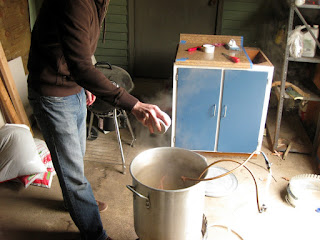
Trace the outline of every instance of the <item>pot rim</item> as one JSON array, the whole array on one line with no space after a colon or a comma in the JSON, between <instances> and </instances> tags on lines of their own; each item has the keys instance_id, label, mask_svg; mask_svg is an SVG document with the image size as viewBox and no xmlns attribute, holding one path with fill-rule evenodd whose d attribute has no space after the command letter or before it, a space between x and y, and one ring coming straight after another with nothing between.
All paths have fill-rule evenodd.
<instances>
[{"instance_id":1,"label":"pot rim","mask_svg":"<svg viewBox=\"0 0 320 240\"><path fill-rule=\"evenodd\" d=\"M173 190L166 190L162 189L154 188L142 183L133 175L132 170L132 166L135 159L141 154L146 152L147 151L151 151L155 149L175 149L187 151L190 151L191 154L194 154L202 158L207 165L208 165L207 159L203 156L197 153L187 149L176 147L157 147L155 148L151 148L144 151L140 153L134 158L130 164L129 171L132 178L137 182L143 186L147 188L155 191L164 192L168 192L172 193L189 191L191 188L195 188L198 184L203 184L206 182L202 182L200 181L196 183L191 186L185 188ZM203 177L205 178L207 176L208 170L204 175Z\"/></svg>"}]
</instances>

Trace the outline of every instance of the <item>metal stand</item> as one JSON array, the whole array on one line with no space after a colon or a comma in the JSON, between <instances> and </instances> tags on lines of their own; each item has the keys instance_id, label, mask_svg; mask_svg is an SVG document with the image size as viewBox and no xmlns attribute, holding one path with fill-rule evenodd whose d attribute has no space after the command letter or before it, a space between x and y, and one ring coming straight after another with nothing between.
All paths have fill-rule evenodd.
<instances>
[{"instance_id":1,"label":"metal stand","mask_svg":"<svg viewBox=\"0 0 320 240\"><path fill-rule=\"evenodd\" d=\"M90 139L91 137L91 132L93 121L94 115L95 115L102 118L107 117L112 117L114 121L115 129L119 146L122 162L122 173L125 174L126 172L125 159L123 151L122 143L121 138L119 127L118 116L122 113L124 117L130 132L132 139L130 146L133 147L133 145L136 139L135 138L130 122L126 113L125 110L117 110L115 107L113 110L104 112L99 111L99 109L95 109L94 105L93 107L89 107L88 109L91 113L89 122L88 131L88 137L86 138Z\"/></svg>"},{"instance_id":2,"label":"metal stand","mask_svg":"<svg viewBox=\"0 0 320 240\"><path fill-rule=\"evenodd\" d=\"M278 140L279 138L281 121L282 117L283 107L285 96L285 85L287 76L288 66L289 61L305 62L316 63L320 63L320 58L298 58L296 59L289 57L289 49L290 47L287 43L284 56L284 62L282 70L281 84L280 91L279 101L277 111L276 123L274 137L272 147L273 151L278 149ZM287 41L293 28L294 13L296 13L302 22L306 27L315 41L318 48L320 48L320 44L316 37L300 12L294 1L290 0L290 11L288 24L288 28ZM320 6L314 5L303 5L298 8L303 8L316 9L320 10ZM316 136L318 136L319 126L317 128ZM311 99L309 99L303 99L307 101ZM317 141L317 139L314 140Z\"/></svg>"}]
</instances>

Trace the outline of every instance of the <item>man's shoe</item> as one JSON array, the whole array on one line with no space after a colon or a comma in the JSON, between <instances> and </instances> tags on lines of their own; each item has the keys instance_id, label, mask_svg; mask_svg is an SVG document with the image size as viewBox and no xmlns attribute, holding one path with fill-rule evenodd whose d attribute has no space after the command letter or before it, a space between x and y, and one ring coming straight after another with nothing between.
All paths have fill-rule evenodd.
<instances>
[{"instance_id":1,"label":"man's shoe","mask_svg":"<svg viewBox=\"0 0 320 240\"><path fill-rule=\"evenodd\" d=\"M99 201L96 200L97 206L98 204L99 212L103 212L107 210L108 206L106 203ZM69 211L68 210L68 208L66 204L64 203L63 205L65 210Z\"/></svg>"},{"instance_id":2,"label":"man's shoe","mask_svg":"<svg viewBox=\"0 0 320 240\"><path fill-rule=\"evenodd\" d=\"M98 204L99 212L103 212L107 210L108 209L108 205L106 203L99 201L96 200L97 206ZM111 237L110 240L112 240Z\"/></svg>"}]
</instances>

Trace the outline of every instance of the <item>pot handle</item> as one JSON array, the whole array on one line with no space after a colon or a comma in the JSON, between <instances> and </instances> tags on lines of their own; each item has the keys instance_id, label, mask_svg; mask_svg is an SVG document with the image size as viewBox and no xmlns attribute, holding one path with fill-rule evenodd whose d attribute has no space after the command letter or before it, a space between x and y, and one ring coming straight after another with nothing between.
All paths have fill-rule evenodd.
<instances>
[{"instance_id":1,"label":"pot handle","mask_svg":"<svg viewBox=\"0 0 320 240\"><path fill-rule=\"evenodd\" d=\"M145 199L146 201L146 207L149 208L150 208L150 201L148 197L146 197L143 195L137 192L133 186L127 185L126 186L127 188L135 194L141 198Z\"/></svg>"}]
</instances>

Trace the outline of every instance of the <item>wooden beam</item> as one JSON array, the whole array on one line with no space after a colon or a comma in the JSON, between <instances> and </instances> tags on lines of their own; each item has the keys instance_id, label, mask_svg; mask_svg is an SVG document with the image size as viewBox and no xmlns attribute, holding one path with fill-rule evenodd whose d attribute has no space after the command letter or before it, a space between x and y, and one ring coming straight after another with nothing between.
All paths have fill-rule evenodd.
<instances>
[{"instance_id":1,"label":"wooden beam","mask_svg":"<svg viewBox=\"0 0 320 240\"><path fill-rule=\"evenodd\" d=\"M3 81L3 83L8 94L12 102L14 108L21 122L29 127L31 131L32 132L28 117L27 116L21 100L20 96L18 92L11 72L8 63L4 50L0 41L0 69ZM8 102L5 103L8 104Z\"/></svg>"},{"instance_id":2,"label":"wooden beam","mask_svg":"<svg viewBox=\"0 0 320 240\"><path fill-rule=\"evenodd\" d=\"M0 76L0 98L1 108L3 111L4 117L7 119L5 120L11 122L9 123L22 124L22 122L18 115L17 114L15 109L12 103L9 95L7 91L3 82L2 78Z\"/></svg>"}]
</instances>

